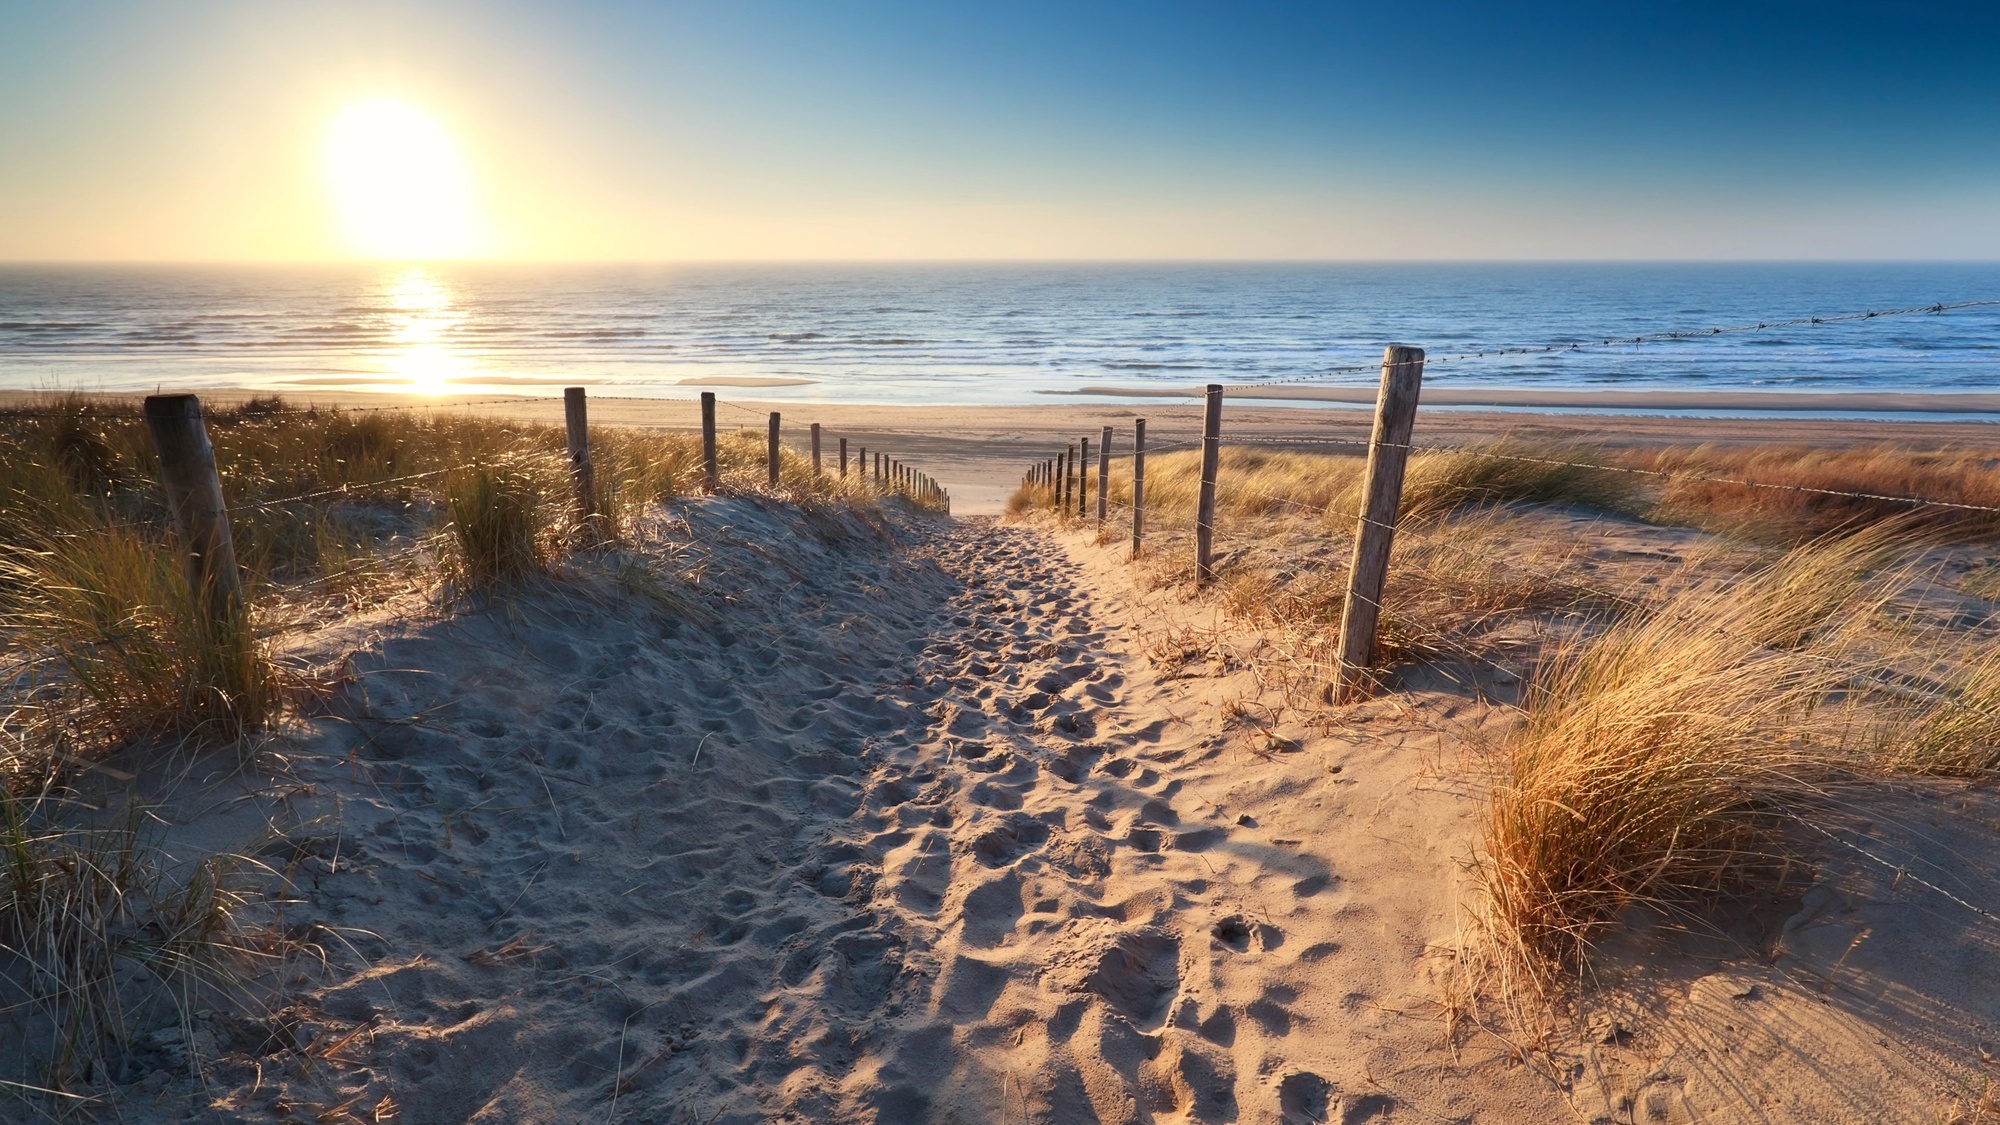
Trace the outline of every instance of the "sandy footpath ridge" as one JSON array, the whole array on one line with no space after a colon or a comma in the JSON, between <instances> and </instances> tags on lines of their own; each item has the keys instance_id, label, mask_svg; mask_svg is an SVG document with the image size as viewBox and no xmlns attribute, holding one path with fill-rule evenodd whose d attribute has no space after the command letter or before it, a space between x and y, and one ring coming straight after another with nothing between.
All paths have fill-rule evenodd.
<instances>
[{"instance_id":1,"label":"sandy footpath ridge","mask_svg":"<svg viewBox=\"0 0 2000 1125\"><path fill-rule=\"evenodd\" d=\"M329 969L306 967L289 1006L259 1021L211 1014L155 1037L158 1067L121 1099L127 1119L491 1121L1289 1121L1464 1117L1473 1104L1551 1106L1519 1068L1463 1057L1444 1042L1435 972L1462 880L1449 853L1469 807L1462 796L1412 783L1435 737L1282 735L1225 719L1212 682L1152 653L1135 592L1116 590L1044 531L916 516L884 523L739 498L682 505L671 537L701 556L703 620L599 580L438 617L363 620L309 638L294 658L352 659L352 687L281 761L278 781L239 781L240 796L189 798L182 842L256 836L298 892L283 924L328 949ZM173 1074L188 1051L211 1058L200 1084Z\"/></svg>"},{"instance_id":2,"label":"sandy footpath ridge","mask_svg":"<svg viewBox=\"0 0 2000 1125\"><path fill-rule=\"evenodd\" d=\"M282 926L328 955L299 963L282 1006L259 1019L210 1012L153 1033L118 1103L123 1121L311 1122L1208 1122L1833 1120L1860 1106L1875 1120L1929 1120L1952 1093L1938 1083L1989 1023L1992 944L1899 870L1963 889L1988 878L1932 793L1862 836L1889 863L1833 862L1771 919L1775 941L1690 960L1678 938L1644 932L1605 954L1605 973L1632 971L1631 995L1588 1019L1589 1041L1538 1043L1530 1066L1509 1041L1444 1019L1467 923L1476 791L1459 748L1506 717L1444 675L1413 669L1386 695L1337 714L1283 707L1257 634L1203 604L1137 586L1120 548L1033 526L815 508L737 496L680 503L651 532L699 576L693 601L609 562L545 589L439 615L395 610L304 637L290 659L349 665L350 685L257 775L214 782L163 807L177 849L255 846L291 883ZM1986 794L1945 798L1990 820Z\"/></svg>"}]
</instances>

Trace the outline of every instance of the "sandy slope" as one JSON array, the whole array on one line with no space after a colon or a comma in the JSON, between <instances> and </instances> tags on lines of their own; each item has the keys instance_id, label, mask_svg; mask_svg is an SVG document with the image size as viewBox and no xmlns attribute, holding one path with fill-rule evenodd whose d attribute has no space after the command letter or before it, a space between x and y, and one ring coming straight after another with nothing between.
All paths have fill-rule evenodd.
<instances>
[{"instance_id":1,"label":"sandy slope","mask_svg":"<svg viewBox=\"0 0 2000 1125\"><path fill-rule=\"evenodd\" d=\"M1437 1006L1436 952L1450 941L1464 798L1416 783L1424 739L1310 737L1283 745L1227 725L1198 680L1162 679L1132 628L1134 608L1039 531L911 518L882 533L845 514L806 519L781 506L723 499L688 505L677 539L700 544L713 620L692 624L599 591L545 593L439 619L359 624L311 642L325 659L360 643L349 695L291 756L281 781L249 784L201 823L209 836L274 824L266 855L288 861L302 899L286 924L325 943L333 966L305 974L288 1009L268 1021L198 1018L193 1047L212 1056L203 1086L169 1074L182 1032L159 1035L161 1072L125 1090L127 1119L309 1120L339 1105L359 1119L392 1104L402 1121L912 1121L1349 1120L1515 1106L1530 1120L1559 1105L1523 1071L1447 1047Z\"/></svg>"},{"instance_id":2,"label":"sandy slope","mask_svg":"<svg viewBox=\"0 0 2000 1125\"><path fill-rule=\"evenodd\" d=\"M1214 645L1209 610L1134 588L1116 550L1034 528L901 515L887 523L739 498L690 501L658 532L701 574L698 615L635 594L604 566L556 588L442 616L388 616L308 637L292 656L352 661L353 685L265 777L230 780L176 803L182 843L256 836L300 892L285 925L328 949L328 966L301 965L284 1009L263 1020L208 1015L153 1036L158 1072L121 1090L123 1120L447 1122L1933 1120L1995 1013L1993 942L1894 871L1830 862L1763 955L1698 958L1641 934L1622 955L1638 970L1667 955L1651 1004L1621 1001L1605 1037L1547 1047L1538 1071L1491 1034L1447 1035L1441 1002L1462 932L1474 799L1450 737L1496 720L1492 712L1420 676L1323 726L1277 711L1245 637ZM1942 801L1984 797L1927 793L1893 825L1943 838L1884 856L1921 876L1983 897L1980 824L1940 826ZM192 1038L203 1081L173 1076Z\"/></svg>"}]
</instances>

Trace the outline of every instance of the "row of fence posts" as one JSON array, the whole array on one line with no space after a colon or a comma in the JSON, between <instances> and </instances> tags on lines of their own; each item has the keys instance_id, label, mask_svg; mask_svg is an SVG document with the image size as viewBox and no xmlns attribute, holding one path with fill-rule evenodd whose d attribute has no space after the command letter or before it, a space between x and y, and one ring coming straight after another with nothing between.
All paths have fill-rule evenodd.
<instances>
[{"instance_id":1,"label":"row of fence posts","mask_svg":"<svg viewBox=\"0 0 2000 1125\"><path fill-rule=\"evenodd\" d=\"M1353 701L1369 689L1387 573L1425 358L1422 348L1392 345L1385 350L1372 433L1368 446L1363 504L1359 514L1338 643L1332 695L1339 702ZM1212 383L1205 388L1199 483L1194 526L1196 586L1205 587L1215 580L1214 551L1215 505L1220 463L1223 386ZM1087 437L1052 456L1031 464L1021 483L1049 490L1055 509L1066 517L1073 510L1078 518L1087 517L1091 441ZM1137 559L1142 554L1145 532L1146 421L1136 418L1133 430L1130 558ZM1105 426L1098 437L1096 523L1106 525L1114 428Z\"/></svg>"},{"instance_id":2,"label":"row of fence posts","mask_svg":"<svg viewBox=\"0 0 2000 1125\"><path fill-rule=\"evenodd\" d=\"M168 510L183 548L189 584L208 622L219 627L244 609L245 599L217 466L198 397L190 393L147 396L143 412L160 464ZM583 538L601 542L605 529L598 509L584 387L564 390L565 433L574 506ZM877 488L902 493L950 511L950 494L932 476L880 451L874 455L872 481ZM704 482L711 493L720 489L714 393L701 394L701 424ZM781 478L780 413L769 413L767 455L769 484L775 487ZM822 476L821 425L810 425L810 449L813 477ZM848 440L840 438L838 472L843 479L849 474ZM855 468L858 473L870 472L869 453L861 446Z\"/></svg>"},{"instance_id":3,"label":"row of fence posts","mask_svg":"<svg viewBox=\"0 0 2000 1125\"><path fill-rule=\"evenodd\" d=\"M593 473L590 456L585 388L565 388L565 421L576 507L581 524L587 528L598 527ZM905 493L918 500L938 504L949 514L950 494L934 478L894 458L877 453L872 481L879 488ZM721 487L716 418L717 399L713 392L700 393L700 413L704 488L712 494ZM781 482L781 412L773 411L768 414L767 439L767 484L774 488ZM824 475L820 423L809 425L810 451L813 478ZM848 441L843 437L839 441L838 473L843 479L849 474ZM858 471L868 471L866 447L860 447Z\"/></svg>"}]
</instances>

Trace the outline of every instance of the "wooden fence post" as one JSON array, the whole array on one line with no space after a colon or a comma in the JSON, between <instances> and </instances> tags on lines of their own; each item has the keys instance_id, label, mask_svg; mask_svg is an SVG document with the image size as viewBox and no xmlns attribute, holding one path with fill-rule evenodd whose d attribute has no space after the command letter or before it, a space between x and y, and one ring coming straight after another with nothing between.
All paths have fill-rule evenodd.
<instances>
[{"instance_id":1,"label":"wooden fence post","mask_svg":"<svg viewBox=\"0 0 2000 1125\"><path fill-rule=\"evenodd\" d=\"M1196 588L1205 586L1214 579L1213 548L1216 481L1219 468L1219 443L1223 387L1219 383L1206 386L1200 486L1196 524Z\"/></svg>"},{"instance_id":2,"label":"wooden fence post","mask_svg":"<svg viewBox=\"0 0 2000 1125\"><path fill-rule=\"evenodd\" d=\"M587 542L596 542L600 537L601 530L596 507L593 464L588 434L586 392L584 387L569 387L564 389L564 400L567 446L574 496L574 504L579 535Z\"/></svg>"},{"instance_id":3,"label":"wooden fence post","mask_svg":"<svg viewBox=\"0 0 2000 1125\"><path fill-rule=\"evenodd\" d=\"M810 426L810 443L813 477L816 479L822 476L821 461L821 423L813 422Z\"/></svg>"},{"instance_id":4,"label":"wooden fence post","mask_svg":"<svg viewBox=\"0 0 2000 1125\"><path fill-rule=\"evenodd\" d=\"M1101 529L1108 519L1108 489L1113 428L1108 425L1102 428L1098 472L1097 503L1097 523Z\"/></svg>"},{"instance_id":5,"label":"wooden fence post","mask_svg":"<svg viewBox=\"0 0 2000 1125\"><path fill-rule=\"evenodd\" d=\"M839 476L844 479L848 474L848 440L843 437L838 439L839 467Z\"/></svg>"},{"instance_id":6,"label":"wooden fence post","mask_svg":"<svg viewBox=\"0 0 2000 1125\"><path fill-rule=\"evenodd\" d=\"M768 479L770 487L777 487L780 477L780 412L771 412L769 416L767 445Z\"/></svg>"},{"instance_id":7,"label":"wooden fence post","mask_svg":"<svg viewBox=\"0 0 2000 1125\"><path fill-rule=\"evenodd\" d=\"M1135 419L1134 426L1133 474L1132 491L1133 524L1131 550L1131 558L1136 559L1141 555L1144 531L1145 435L1145 419Z\"/></svg>"},{"instance_id":8,"label":"wooden fence post","mask_svg":"<svg viewBox=\"0 0 2000 1125\"><path fill-rule=\"evenodd\" d=\"M1054 493L1054 505L1059 515L1067 512L1067 498L1068 460L1073 454L1067 449L1056 456L1056 479Z\"/></svg>"},{"instance_id":9,"label":"wooden fence post","mask_svg":"<svg viewBox=\"0 0 2000 1125\"><path fill-rule=\"evenodd\" d=\"M191 594L217 637L226 637L245 604L242 583L214 457L197 396L190 394L148 396L143 410L161 467L167 502L185 554L185 568Z\"/></svg>"},{"instance_id":10,"label":"wooden fence post","mask_svg":"<svg viewBox=\"0 0 2000 1125\"><path fill-rule=\"evenodd\" d=\"M1426 353L1420 348L1391 345L1385 351L1375 421L1368 454L1363 507L1359 517L1342 620L1332 696L1335 702L1349 702L1365 693L1374 659L1383 592L1400 504L1400 497Z\"/></svg>"},{"instance_id":11,"label":"wooden fence post","mask_svg":"<svg viewBox=\"0 0 2000 1125\"><path fill-rule=\"evenodd\" d=\"M720 488L716 428L716 398L714 392L702 392L700 396L701 404L702 441L705 489L712 494Z\"/></svg>"},{"instance_id":12,"label":"wooden fence post","mask_svg":"<svg viewBox=\"0 0 2000 1125\"><path fill-rule=\"evenodd\" d=\"M1087 514L1088 494L1088 470L1091 462L1090 449L1090 439L1084 437L1080 444L1080 459L1077 466L1077 474L1076 509L1079 520Z\"/></svg>"}]
</instances>

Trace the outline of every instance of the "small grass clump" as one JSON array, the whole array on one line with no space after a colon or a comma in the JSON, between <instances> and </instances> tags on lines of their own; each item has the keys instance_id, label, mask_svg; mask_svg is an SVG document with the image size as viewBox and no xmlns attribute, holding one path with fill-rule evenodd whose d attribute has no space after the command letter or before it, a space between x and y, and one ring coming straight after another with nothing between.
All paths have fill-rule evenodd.
<instances>
[{"instance_id":1,"label":"small grass clump","mask_svg":"<svg viewBox=\"0 0 2000 1125\"><path fill-rule=\"evenodd\" d=\"M112 527L0 547L0 601L8 610L19 678L38 689L17 703L12 722L23 745L39 747L41 754L84 756L143 735L164 735L203 742L231 742L266 723L281 702L275 672L254 634L249 608L239 604L225 619L214 622L191 594L186 574L171 548L143 530Z\"/></svg>"},{"instance_id":2,"label":"small grass clump","mask_svg":"<svg viewBox=\"0 0 2000 1125\"><path fill-rule=\"evenodd\" d=\"M29 1068L27 1086L61 1094L133 1076L123 1073L136 1034L185 1013L190 1000L231 993L243 970L268 953L268 943L245 923L242 913L249 900L237 877L247 860L221 854L176 867L143 835L138 811L116 825L75 824L47 795L0 793L0 948L10 956L0 967L9 1013L25 1034L16 1051Z\"/></svg>"},{"instance_id":3,"label":"small grass clump","mask_svg":"<svg viewBox=\"0 0 2000 1125\"><path fill-rule=\"evenodd\" d=\"M1615 512L1633 511L1637 497L1631 476L1591 466L1603 456L1587 447L1536 444L1503 440L1452 451L1415 454L1407 466L1401 501L1401 522L1434 519L1466 507L1523 503L1562 504ZM1360 481L1335 506L1357 512L1362 504Z\"/></svg>"},{"instance_id":4,"label":"small grass clump","mask_svg":"<svg viewBox=\"0 0 2000 1125\"><path fill-rule=\"evenodd\" d=\"M448 475L444 491L450 549L446 557L446 570L454 582L465 589L483 589L517 584L547 572L559 548L560 536L544 496L546 485L531 469L518 465L483 465Z\"/></svg>"},{"instance_id":5,"label":"small grass clump","mask_svg":"<svg viewBox=\"0 0 2000 1125\"><path fill-rule=\"evenodd\" d=\"M1537 963L1568 963L1580 957L1593 935L1634 902L1674 910L1745 885L1789 860L1788 818L1834 776L1860 767L1859 742L1867 729L1849 692L1858 624L1872 619L1884 596L1880 567L1905 544L1893 534L1875 534L1810 544L1733 583L1692 588L1552 658L1538 677L1521 727L1505 746L1502 773L1481 830L1485 881L1498 927Z\"/></svg>"},{"instance_id":6,"label":"small grass clump","mask_svg":"<svg viewBox=\"0 0 2000 1125\"><path fill-rule=\"evenodd\" d=\"M1989 654L1965 663L1949 676L1942 693L1935 698L1906 702L1884 733L1877 755L1883 767L1900 772L1959 777L1983 777L2000 770L2000 654Z\"/></svg>"}]
</instances>

